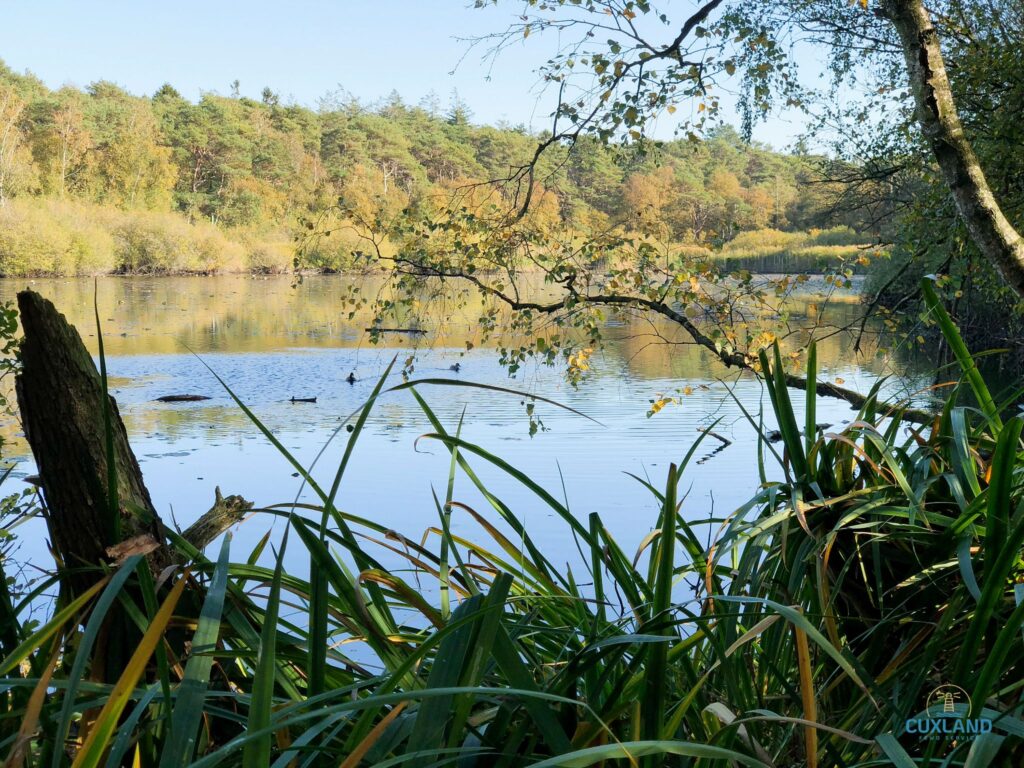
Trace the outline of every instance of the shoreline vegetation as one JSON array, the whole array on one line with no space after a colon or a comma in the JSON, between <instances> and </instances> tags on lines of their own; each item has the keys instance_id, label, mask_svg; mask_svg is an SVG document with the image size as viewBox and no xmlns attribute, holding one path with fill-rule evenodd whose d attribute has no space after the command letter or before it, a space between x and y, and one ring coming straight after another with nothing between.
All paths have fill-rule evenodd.
<instances>
[{"instance_id":1,"label":"shoreline vegetation","mask_svg":"<svg viewBox=\"0 0 1024 768\"><path fill-rule=\"evenodd\" d=\"M338 237L328 246L323 240L299 249L297 243L284 237L245 228L225 229L204 221L193 222L175 212L129 211L83 202L32 198L9 201L0 208L0 278L85 277L105 275L140 276L175 276L229 274L331 274L354 268L366 271L365 260L356 267L352 254L360 243ZM793 232L765 229L743 232L718 249L694 244L670 244L667 249L710 260L724 272L745 270L756 273L824 273L842 266L860 274L882 252L848 227L839 226L828 229Z\"/></svg>"}]
</instances>

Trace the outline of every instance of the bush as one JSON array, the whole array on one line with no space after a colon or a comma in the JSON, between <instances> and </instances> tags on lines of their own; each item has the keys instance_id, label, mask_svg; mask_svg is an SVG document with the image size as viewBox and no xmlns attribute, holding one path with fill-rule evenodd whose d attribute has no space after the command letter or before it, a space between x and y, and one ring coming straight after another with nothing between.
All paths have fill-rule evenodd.
<instances>
[{"instance_id":1,"label":"bush","mask_svg":"<svg viewBox=\"0 0 1024 768\"><path fill-rule=\"evenodd\" d=\"M88 216L82 206L50 200L43 206L28 204L22 201L11 201L0 209L0 274L6 276L88 275L108 272L114 267L114 241L101 223Z\"/></svg>"},{"instance_id":2,"label":"bush","mask_svg":"<svg viewBox=\"0 0 1024 768\"><path fill-rule=\"evenodd\" d=\"M244 247L227 239L221 231L211 224L191 224L175 214L145 213L135 213L124 216L117 226L114 235L116 240L117 272L124 274L208 273L241 269L245 256Z\"/></svg>"},{"instance_id":3,"label":"bush","mask_svg":"<svg viewBox=\"0 0 1024 768\"><path fill-rule=\"evenodd\" d=\"M287 272L292 269L294 262L296 247L294 243L288 240L280 239L260 239L256 236L248 236L244 238L245 260L245 266L250 272L262 274L278 274Z\"/></svg>"},{"instance_id":4,"label":"bush","mask_svg":"<svg viewBox=\"0 0 1024 768\"><path fill-rule=\"evenodd\" d=\"M856 232L851 228L847 226L838 226L824 230L815 230L813 229L809 231L810 239L815 245L828 246L832 246L855 245L862 244L869 238Z\"/></svg>"},{"instance_id":5,"label":"bush","mask_svg":"<svg viewBox=\"0 0 1024 768\"><path fill-rule=\"evenodd\" d=\"M723 246L722 252L760 252L793 249L807 243L808 235L802 232L785 232L774 229L759 229L740 233L730 241Z\"/></svg>"}]
</instances>

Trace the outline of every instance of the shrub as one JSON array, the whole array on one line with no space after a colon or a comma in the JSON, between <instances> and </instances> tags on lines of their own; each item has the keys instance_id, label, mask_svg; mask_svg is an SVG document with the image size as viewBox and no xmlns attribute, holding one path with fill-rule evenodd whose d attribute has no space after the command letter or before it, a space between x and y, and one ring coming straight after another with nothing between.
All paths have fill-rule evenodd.
<instances>
[{"instance_id":1,"label":"shrub","mask_svg":"<svg viewBox=\"0 0 1024 768\"><path fill-rule=\"evenodd\" d=\"M81 205L48 200L44 205L34 205L21 201L13 201L0 208L0 274L8 276L87 275L108 272L113 268L114 240L102 225L86 214Z\"/></svg>"},{"instance_id":2,"label":"shrub","mask_svg":"<svg viewBox=\"0 0 1024 768\"><path fill-rule=\"evenodd\" d=\"M856 245L865 243L869 238L866 236L858 233L848 226L838 226L823 230L810 230L809 233L811 242L816 245L827 246Z\"/></svg>"},{"instance_id":3,"label":"shrub","mask_svg":"<svg viewBox=\"0 0 1024 768\"><path fill-rule=\"evenodd\" d=\"M761 229L740 233L734 238L723 246L723 252L743 251L748 252L775 251L795 248L806 243L808 235L802 232L785 232L774 229Z\"/></svg>"},{"instance_id":4,"label":"shrub","mask_svg":"<svg viewBox=\"0 0 1024 768\"><path fill-rule=\"evenodd\" d=\"M179 216L172 214L148 213L137 213L124 217L117 226L114 235L117 242L117 272L125 274L206 273L241 269L246 254L243 246L228 240L221 231L211 224L191 224Z\"/></svg>"},{"instance_id":5,"label":"shrub","mask_svg":"<svg viewBox=\"0 0 1024 768\"><path fill-rule=\"evenodd\" d=\"M245 258L245 266L251 272L263 274L276 274L288 272L293 268L296 249L295 244L289 240L281 239L262 239L257 236L246 236L244 240Z\"/></svg>"}]
</instances>

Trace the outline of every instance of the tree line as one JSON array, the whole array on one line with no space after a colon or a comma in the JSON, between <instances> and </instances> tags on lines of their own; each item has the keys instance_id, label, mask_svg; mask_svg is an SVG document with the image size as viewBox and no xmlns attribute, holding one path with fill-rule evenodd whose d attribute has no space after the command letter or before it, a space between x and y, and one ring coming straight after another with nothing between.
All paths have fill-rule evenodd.
<instances>
[{"instance_id":1,"label":"tree line","mask_svg":"<svg viewBox=\"0 0 1024 768\"><path fill-rule=\"evenodd\" d=\"M75 219L74 206L103 206L116 247L132 251L123 230L136 227L143 213L174 216L146 226L155 231L213 225L249 250L248 267L283 269L291 265L288 244L310 218L338 203L368 219L397 214L484 182L511 176L531 160L541 136L521 126L479 126L455 93L446 109L435 96L409 106L397 93L370 107L341 91L323 98L316 109L284 102L267 88L259 100L240 96L236 84L228 96L206 91L197 102L185 98L169 84L147 97L133 95L109 81L52 90L32 74L18 74L0 63L0 209L8 229L27 229L35 208L34 232L49 218ZM582 136L573 148L555 147L538 161L540 199L535 216L547 226L590 233L614 226L673 242L720 246L742 232L761 229L794 231L842 225L878 229L859 212L838 213L833 206L840 187L822 181L822 159L799 147L787 155L745 140L731 127L720 124L703 140L639 141L625 147ZM13 236L0 243L0 267L4 272L91 271L54 257L55 268L9 251L33 252L33 247ZM354 243L341 237L305 252L303 267L339 268ZM133 272L147 257L125 256L114 269ZM269 241L277 245L275 257L263 260L252 254ZM168 249L195 236L170 237ZM160 258L153 258L152 271L162 271Z\"/></svg>"}]
</instances>

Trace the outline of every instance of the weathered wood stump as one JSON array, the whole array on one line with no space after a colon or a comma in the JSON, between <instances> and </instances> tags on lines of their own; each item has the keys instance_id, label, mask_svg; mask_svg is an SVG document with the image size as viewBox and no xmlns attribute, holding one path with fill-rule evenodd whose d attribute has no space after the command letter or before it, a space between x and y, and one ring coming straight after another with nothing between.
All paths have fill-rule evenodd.
<instances>
[{"instance_id":1,"label":"weathered wood stump","mask_svg":"<svg viewBox=\"0 0 1024 768\"><path fill-rule=\"evenodd\" d=\"M104 394L99 373L79 334L50 302L31 290L17 294L24 339L21 346L22 367L16 378L16 392L25 433L37 465L46 507L46 520L53 546L69 573L68 586L76 593L95 583L97 565L112 561L107 551L129 539L148 536L156 546L148 555L155 570L171 562L160 520L146 488L114 398ZM108 404L116 482L116 517L108 492L108 452L103 402L105 396Z\"/></svg>"},{"instance_id":2,"label":"weathered wood stump","mask_svg":"<svg viewBox=\"0 0 1024 768\"><path fill-rule=\"evenodd\" d=\"M80 594L98 581L105 566L116 567L132 554L145 554L154 577L177 561L183 563L244 516L253 506L240 496L223 496L217 488L213 507L182 535L189 546L170 548L163 525L148 492L114 399L104 394L101 377L79 335L51 303L30 290L17 294L24 336L21 348L21 369L16 378L16 391L24 430L38 466L38 480L45 502L44 512L61 579L62 598ZM143 634L125 607L115 604L106 615L88 668L88 679L112 684L118 680ZM165 632L164 643L175 659L186 655L191 633L184 625ZM177 605L178 616L198 618L206 592L198 588L188 590ZM142 607L147 590L141 582L147 575L144 570L124 584L124 597ZM99 711L95 708L83 713L81 727L85 730ZM110 499L108 471L112 469L115 480L116 506ZM0 645L13 643L17 638L4 637L0 626ZM0 724L0 737L7 735L9 722ZM154 679L154 669L147 670L146 679Z\"/></svg>"}]
</instances>

